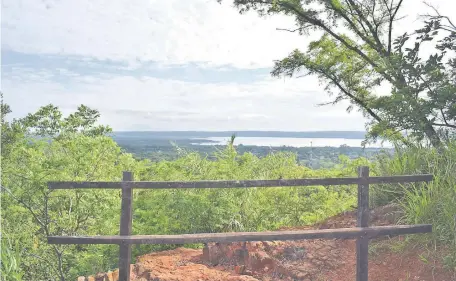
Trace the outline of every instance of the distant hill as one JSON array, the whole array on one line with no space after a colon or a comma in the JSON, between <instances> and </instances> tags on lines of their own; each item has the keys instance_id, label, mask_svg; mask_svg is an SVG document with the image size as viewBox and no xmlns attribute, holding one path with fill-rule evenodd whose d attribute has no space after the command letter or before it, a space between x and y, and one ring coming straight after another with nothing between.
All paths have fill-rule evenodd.
<instances>
[{"instance_id":1,"label":"distant hill","mask_svg":"<svg viewBox=\"0 0 456 281\"><path fill-rule=\"evenodd\" d=\"M181 139L198 138L221 137L229 137L234 134L239 137L267 137L290 138L333 138L356 139L364 139L366 133L362 131L317 131L299 132L287 131L289 132L281 131L121 131L117 132L113 132L113 136L115 139L134 138L161 139Z\"/></svg>"}]
</instances>

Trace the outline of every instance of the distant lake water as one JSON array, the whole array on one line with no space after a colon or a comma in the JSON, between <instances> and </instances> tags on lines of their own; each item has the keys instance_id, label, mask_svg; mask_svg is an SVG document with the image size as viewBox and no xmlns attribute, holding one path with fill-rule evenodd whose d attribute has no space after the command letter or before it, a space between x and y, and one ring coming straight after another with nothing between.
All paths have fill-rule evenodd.
<instances>
[{"instance_id":1,"label":"distant lake water","mask_svg":"<svg viewBox=\"0 0 456 281\"><path fill-rule=\"evenodd\" d=\"M327 138L291 138L269 137L236 137L235 141L235 145L262 146L279 147L283 146L296 147L324 147L328 146L333 147L338 147L345 144L351 147L361 147L362 139ZM209 141L205 142L191 143L195 145L224 145L231 139L228 137L211 137L209 138L198 138ZM377 148L392 148L391 144L386 142L382 143L379 142L375 144L366 145L366 147Z\"/></svg>"}]
</instances>

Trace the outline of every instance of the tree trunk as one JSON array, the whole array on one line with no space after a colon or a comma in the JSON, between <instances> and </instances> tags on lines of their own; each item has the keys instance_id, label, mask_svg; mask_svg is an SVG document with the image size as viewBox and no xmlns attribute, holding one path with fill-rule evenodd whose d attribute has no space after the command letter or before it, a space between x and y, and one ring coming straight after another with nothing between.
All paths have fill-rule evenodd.
<instances>
[{"instance_id":1,"label":"tree trunk","mask_svg":"<svg viewBox=\"0 0 456 281\"><path fill-rule=\"evenodd\" d=\"M423 129L424 129L424 132L430 141L432 146L436 148L438 148L442 146L442 142L440 137L438 135L433 126L432 126L427 118L423 118L427 121L426 122Z\"/></svg>"}]
</instances>

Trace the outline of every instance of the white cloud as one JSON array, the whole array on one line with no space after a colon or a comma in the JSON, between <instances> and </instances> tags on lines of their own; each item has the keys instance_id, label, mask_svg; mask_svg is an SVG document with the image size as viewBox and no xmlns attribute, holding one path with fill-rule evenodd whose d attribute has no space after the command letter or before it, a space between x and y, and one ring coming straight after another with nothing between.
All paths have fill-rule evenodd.
<instances>
[{"instance_id":1,"label":"white cloud","mask_svg":"<svg viewBox=\"0 0 456 281\"><path fill-rule=\"evenodd\" d=\"M4 11L2 19L3 45L14 50L30 53L45 53L88 56L103 59L127 61L132 64L149 60L158 61L166 64L171 63L203 62L213 65L229 64L248 68L262 66L270 66L275 58L285 55L296 46L301 45L304 40L295 34L275 31L276 27L289 27L293 25L292 19L286 18L259 19L256 14L240 16L227 0L222 6L214 0L194 0L190 1L174 0L165 1L123 0L82 0L78 1L24 0L6 0L2 2Z\"/></svg>"},{"instance_id":2,"label":"white cloud","mask_svg":"<svg viewBox=\"0 0 456 281\"><path fill-rule=\"evenodd\" d=\"M240 15L231 5L232 1L227 0L221 5L214 0L97 0L3 0L2 5L2 46L10 49L30 53L42 53L85 56L100 59L126 61L133 66L149 60L161 62L165 64L174 63L203 62L209 65L222 65L229 64L244 68L251 68L271 65L273 60L284 56L295 48L304 47L309 39L293 33L275 30L277 27L290 28L294 26L292 18L283 16L261 19L254 13ZM429 11L420 0L407 0L402 11L409 16L396 30L396 34L402 33L412 26L419 11ZM454 10L456 2L445 0L429 0L444 12Z\"/></svg>"},{"instance_id":3,"label":"white cloud","mask_svg":"<svg viewBox=\"0 0 456 281\"><path fill-rule=\"evenodd\" d=\"M2 45L4 49L31 54L43 54L60 55L68 60L68 65L61 65L58 76L65 77L65 82L56 78L56 72L46 68L32 69L17 64L7 75L2 77L2 89L16 116L22 116L35 110L40 106L51 102L60 106L67 113L73 110L80 104L86 104L100 110L104 121L118 130L181 130L185 129L236 130L250 129L299 130L362 130L364 121L359 113L346 114L344 104L333 107L316 108L316 104L329 100L315 80L310 78L289 80L267 78L249 83L213 83L191 82L130 75L124 76L109 74L107 70L94 77L71 71L72 55L84 61L87 68L100 63L94 60L108 60L127 63L122 70L132 70L148 61L156 61L165 69L171 64L184 64L199 62L202 67L225 66L229 65L241 68L270 67L273 60L286 56L293 48L305 48L310 38L287 32L277 31L276 27L289 28L294 25L292 18L280 17L261 19L255 14L239 15L228 0L221 6L214 0L78 0L3 0L2 5ZM426 11L421 0L406 0L403 12L409 15L395 32L399 34L413 27L418 11ZM454 10L456 1L432 0L443 13Z\"/></svg>"},{"instance_id":4,"label":"white cloud","mask_svg":"<svg viewBox=\"0 0 456 281\"><path fill-rule=\"evenodd\" d=\"M229 83L225 84L207 84L152 78L139 78L131 76L114 76L98 78L96 83L91 82L95 78L84 76L73 76L69 82L59 83L48 74L44 73L30 75L30 71L23 69L15 69L16 74L3 80L3 88L6 94L5 99L12 107L14 116L18 117L34 111L40 106L50 103L57 105L66 113L73 111L80 104L85 104L101 111L102 122L110 125L116 130L239 130L245 129L278 130L363 130L363 119L359 113L346 114L344 105L316 108L317 104L327 99L326 94L319 93L317 84L306 78L281 80L271 78L250 84Z\"/></svg>"}]
</instances>

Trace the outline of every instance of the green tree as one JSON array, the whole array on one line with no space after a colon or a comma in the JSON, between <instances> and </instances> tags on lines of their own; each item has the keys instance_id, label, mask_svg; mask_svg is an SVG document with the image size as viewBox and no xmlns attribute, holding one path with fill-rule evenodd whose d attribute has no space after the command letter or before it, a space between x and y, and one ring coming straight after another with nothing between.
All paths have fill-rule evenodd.
<instances>
[{"instance_id":1,"label":"green tree","mask_svg":"<svg viewBox=\"0 0 456 281\"><path fill-rule=\"evenodd\" d=\"M325 85L325 91L336 95L330 105L347 99L351 104L347 110L358 108L368 119L369 138L375 139L379 136L408 143L402 135L405 131L415 140L427 140L434 146L441 146L443 136L456 129L455 109L456 105L454 67L455 33L450 24L441 24L441 20L449 20L441 16L433 17L425 23L425 27L394 39L392 33L399 19L398 14L404 0L369 0L363 1L345 0L234 0L234 4L241 13L254 9L262 16L273 14L281 14L294 17L297 28L288 31L298 32L302 35L317 31L324 33L321 38L309 44L307 51L294 50L289 56L276 62L272 72L273 76L293 76L297 74L316 75ZM420 57L422 45L432 43L436 52L424 60ZM389 95L375 95L375 89L385 82L391 89ZM410 40L414 41L410 46L406 43Z\"/></svg>"},{"instance_id":2,"label":"green tree","mask_svg":"<svg viewBox=\"0 0 456 281\"><path fill-rule=\"evenodd\" d=\"M84 105L80 105L77 109L77 111L64 118L60 110L55 105L50 104L40 108L37 112L28 115L19 121L28 132L36 136L45 137L50 137L55 138L77 133L89 136L98 136L105 135L112 131L110 127L96 124L100 116L99 112Z\"/></svg>"},{"instance_id":3,"label":"green tree","mask_svg":"<svg viewBox=\"0 0 456 281\"><path fill-rule=\"evenodd\" d=\"M79 272L102 269L112 265L107 259L97 259L92 268L83 267L89 265L83 261L92 258L88 254L96 254L83 247L71 245L47 245L47 236L54 235L115 234L118 224L119 192L107 191L50 191L47 187L47 182L66 180L72 181L119 180L123 170L135 170L139 162L135 161L131 155L124 153L118 145L109 137L105 135L110 128L96 125L99 112L81 105L76 112L64 118L57 107L50 105L41 108L34 114L29 114L27 117L9 122L2 119L2 137L11 136L7 153L2 149L2 231L7 233L14 242L21 244L21 267L25 280L70 280ZM11 256L7 250L2 248L2 254Z\"/></svg>"},{"instance_id":4,"label":"green tree","mask_svg":"<svg viewBox=\"0 0 456 281\"><path fill-rule=\"evenodd\" d=\"M9 123L6 119L7 115L11 113L11 107L3 101L3 93L0 92L1 102L0 112L1 124L1 153L2 157L9 154L15 142L22 138L24 134L24 131L19 121L17 120L13 120Z\"/></svg>"}]
</instances>

